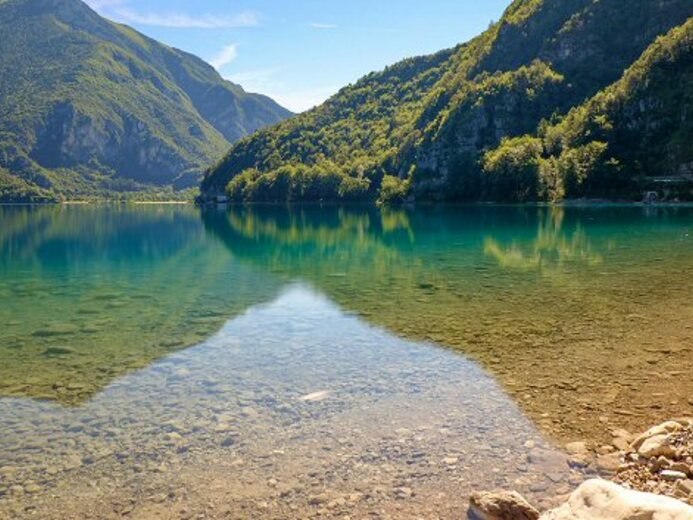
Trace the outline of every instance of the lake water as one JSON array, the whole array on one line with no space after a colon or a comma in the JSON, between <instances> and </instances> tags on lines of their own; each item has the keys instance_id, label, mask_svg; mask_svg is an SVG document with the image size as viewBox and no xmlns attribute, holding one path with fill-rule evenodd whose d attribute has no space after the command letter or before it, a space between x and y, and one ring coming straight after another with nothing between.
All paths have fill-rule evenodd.
<instances>
[{"instance_id":1,"label":"lake water","mask_svg":"<svg viewBox=\"0 0 693 520\"><path fill-rule=\"evenodd\" d=\"M236 209L153 206L0 207L0 518L300 518L309 517L440 518L462 517L470 490L514 487L545 506L580 482L586 471L568 463L561 447L572 440L608 445L611 430L623 427L635 431L659 420L693 412L693 211L692 207L596 207L586 208L480 207L401 210L326 207Z\"/></svg>"}]
</instances>

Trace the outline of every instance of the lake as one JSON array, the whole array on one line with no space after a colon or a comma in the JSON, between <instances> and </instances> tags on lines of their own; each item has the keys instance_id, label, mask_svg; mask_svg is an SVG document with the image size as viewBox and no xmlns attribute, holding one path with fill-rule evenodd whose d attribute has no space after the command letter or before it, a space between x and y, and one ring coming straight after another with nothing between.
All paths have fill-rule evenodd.
<instances>
[{"instance_id":1,"label":"lake","mask_svg":"<svg viewBox=\"0 0 693 520\"><path fill-rule=\"evenodd\" d=\"M614 428L638 431L667 418L693 413L693 207L507 207L482 206L404 209L321 207L196 208L191 206L87 206L0 206L0 518L236 518L349 517L400 518L462 517L470 491L513 487L545 506L570 491L590 473L565 455L562 447L571 440L608 445Z\"/></svg>"}]
</instances>

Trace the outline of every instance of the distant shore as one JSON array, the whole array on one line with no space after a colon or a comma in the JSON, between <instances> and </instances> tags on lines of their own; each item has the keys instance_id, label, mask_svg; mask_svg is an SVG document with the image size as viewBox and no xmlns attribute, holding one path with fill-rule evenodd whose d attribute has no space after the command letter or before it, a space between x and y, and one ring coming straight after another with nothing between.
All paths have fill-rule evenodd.
<instances>
[{"instance_id":1,"label":"distant shore","mask_svg":"<svg viewBox=\"0 0 693 520\"><path fill-rule=\"evenodd\" d=\"M420 207L469 207L482 206L525 207L550 207L569 208L592 207L616 207L614 206L651 208L664 207L693 207L693 201L651 202L619 200L591 199L568 200L554 203L542 202L512 203L482 202L437 202L425 201L404 203L381 206L374 203L353 203L333 201L318 201L294 203L290 202L270 202L222 203L208 202L200 203L193 200L165 200L161 201L151 200L136 201L132 200L124 201L104 199L105 200L83 200L44 202L0 202L0 206L71 206L107 204L112 205L190 205L213 206L256 207L270 206L283 207L299 207L322 206L409 208Z\"/></svg>"},{"instance_id":2,"label":"distant shore","mask_svg":"<svg viewBox=\"0 0 693 520\"><path fill-rule=\"evenodd\" d=\"M114 205L190 205L194 204L194 200L178 200L156 201L128 201L106 200L82 201L77 200L73 201L45 202L0 202L0 206L74 206L97 205L103 204Z\"/></svg>"}]
</instances>

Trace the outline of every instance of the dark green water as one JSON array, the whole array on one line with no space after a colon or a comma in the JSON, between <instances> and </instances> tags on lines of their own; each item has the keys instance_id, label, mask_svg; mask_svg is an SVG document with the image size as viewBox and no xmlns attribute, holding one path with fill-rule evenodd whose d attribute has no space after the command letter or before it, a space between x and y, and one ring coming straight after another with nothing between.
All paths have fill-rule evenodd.
<instances>
[{"instance_id":1,"label":"dark green water","mask_svg":"<svg viewBox=\"0 0 693 520\"><path fill-rule=\"evenodd\" d=\"M312 508L311 495L320 492L346 499L365 481L387 489L383 494L345 508L402 508L412 515L459 513L466 489L509 485L547 496L579 475L562 466L557 478L545 484L547 457L526 467L528 445L552 451L567 440L601 441L611 427L639 428L662 418L692 412L693 324L693 208L598 207L588 208L481 207L403 210L344 208L277 208L227 209L159 206L0 207L0 511L16 517L39 513L57 518L116 517L129 508L145 519L156 506L171 512L182 500L169 497L171 480L186 488L188 506L211 500L209 474L224 482L234 506L281 516ZM106 479L99 492L84 492L97 479ZM412 497L399 497L399 488L416 489ZM139 497L141 486L154 489ZM444 489L450 496L432 499Z\"/></svg>"}]
</instances>

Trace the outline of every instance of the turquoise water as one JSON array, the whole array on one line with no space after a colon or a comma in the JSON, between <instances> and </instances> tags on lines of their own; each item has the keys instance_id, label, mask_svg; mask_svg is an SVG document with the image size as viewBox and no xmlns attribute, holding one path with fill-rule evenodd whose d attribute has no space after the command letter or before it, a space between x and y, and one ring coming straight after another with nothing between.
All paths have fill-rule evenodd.
<instances>
[{"instance_id":1,"label":"turquoise water","mask_svg":"<svg viewBox=\"0 0 693 520\"><path fill-rule=\"evenodd\" d=\"M403 210L328 207L235 209L156 206L0 207L0 507L0 517L68 518L232 517L342 516L347 513L407 517L460 515L472 488L517 487L540 501L569 490L584 474L566 464L559 447L570 440L607 441L610 427L644 428L655 420L691 412L693 348L693 208L600 207L596 208L480 207Z\"/></svg>"}]
</instances>

